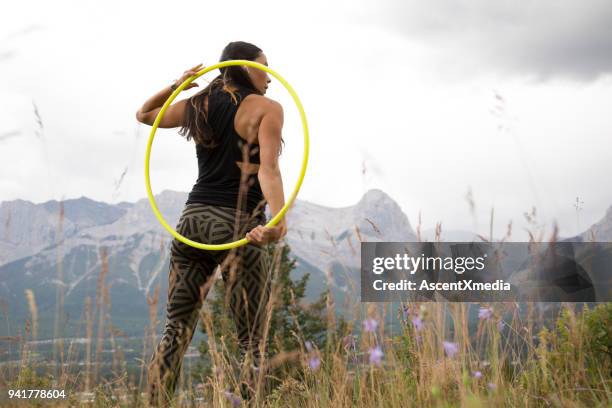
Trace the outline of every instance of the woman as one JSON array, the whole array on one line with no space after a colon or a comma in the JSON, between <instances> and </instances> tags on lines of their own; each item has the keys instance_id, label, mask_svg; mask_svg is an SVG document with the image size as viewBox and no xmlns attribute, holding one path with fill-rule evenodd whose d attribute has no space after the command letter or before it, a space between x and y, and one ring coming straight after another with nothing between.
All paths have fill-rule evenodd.
<instances>
[{"instance_id":1,"label":"woman","mask_svg":"<svg viewBox=\"0 0 612 408\"><path fill-rule=\"evenodd\" d=\"M220 244L246 237L249 243L238 248L222 251L208 251L194 248L174 238L171 248L167 310L164 332L149 364L149 396L151 405L172 399L179 375L184 354L193 337L202 303L212 283L216 267L221 264L222 275L230 301L230 308L236 327L242 357L250 356L257 367L261 357L259 347L264 324L270 288L270 263L265 245L283 238L287 229L284 217L276 226L268 228L264 210L266 201L273 216L285 205L282 180L278 164L282 141L283 110L281 104L264 96L270 79L266 71L245 66L228 66L220 69L221 73L205 89L194 95L169 106L159 124L160 128L181 127L179 134L195 141L199 173L176 228L181 235L198 242ZM145 102L136 115L138 122L152 125L162 106L176 87L200 70L201 63L184 72L180 78ZM238 41L229 43L223 50L220 61L241 59L255 61L267 66L267 59L261 49L249 43ZM199 86L194 81L184 89Z\"/></svg>"}]
</instances>

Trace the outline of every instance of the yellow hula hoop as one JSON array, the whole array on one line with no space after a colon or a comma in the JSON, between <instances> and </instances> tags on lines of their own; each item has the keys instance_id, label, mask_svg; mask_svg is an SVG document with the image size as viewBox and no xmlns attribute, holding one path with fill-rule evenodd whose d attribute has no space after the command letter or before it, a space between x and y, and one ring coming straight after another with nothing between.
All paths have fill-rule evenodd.
<instances>
[{"instance_id":1,"label":"yellow hula hoop","mask_svg":"<svg viewBox=\"0 0 612 408\"><path fill-rule=\"evenodd\" d=\"M218 68L237 65L245 65L266 71L274 76L287 90L291 95L298 109L301 118L304 135L304 149L302 165L299 177L296 186L283 207L266 225L266 227L271 227L277 224L285 214L293 203L302 184L306 171L308 161L309 149L309 138L308 127L305 112L298 96L289 83L279 74L265 65L249 60L229 60L204 68L195 75L185 80L170 96L164 104L157 116L152 127L147 146L145 161L145 180L148 197L154 213L160 223L177 239L184 243L196 248L208 250L224 250L246 245L249 241L245 238L233 242L222 244L206 244L197 242L189 239L176 232L165 220L158 209L151 190L149 171L149 166L151 149L154 136L163 115L172 102L181 91L190 83L202 75Z\"/></svg>"}]
</instances>

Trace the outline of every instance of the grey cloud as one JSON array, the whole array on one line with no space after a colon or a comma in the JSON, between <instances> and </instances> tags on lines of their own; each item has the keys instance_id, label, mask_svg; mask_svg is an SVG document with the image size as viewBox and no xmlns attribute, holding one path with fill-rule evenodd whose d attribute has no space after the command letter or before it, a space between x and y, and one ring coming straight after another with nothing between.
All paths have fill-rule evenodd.
<instances>
[{"instance_id":1,"label":"grey cloud","mask_svg":"<svg viewBox=\"0 0 612 408\"><path fill-rule=\"evenodd\" d=\"M21 131L16 130L16 131L5 132L5 133L0 134L0 141L2 141L8 139L12 137L16 137L22 135Z\"/></svg>"},{"instance_id":2,"label":"grey cloud","mask_svg":"<svg viewBox=\"0 0 612 408\"><path fill-rule=\"evenodd\" d=\"M11 50L7 51L0 51L0 62L14 58L17 54L15 51Z\"/></svg>"},{"instance_id":3,"label":"grey cloud","mask_svg":"<svg viewBox=\"0 0 612 408\"><path fill-rule=\"evenodd\" d=\"M24 36L33 32L39 31L43 29L43 26L38 24L32 24L30 25L15 31L12 32L6 37L10 39L21 37Z\"/></svg>"},{"instance_id":4,"label":"grey cloud","mask_svg":"<svg viewBox=\"0 0 612 408\"><path fill-rule=\"evenodd\" d=\"M612 72L612 1L605 0L571 1L540 0L536 1L438 0L423 1L411 0L381 0L374 3L373 8L363 19L377 24L381 24L439 49L458 62L481 64L509 73L531 75L541 80L559 76L582 80L593 80L601 75Z\"/></svg>"}]
</instances>

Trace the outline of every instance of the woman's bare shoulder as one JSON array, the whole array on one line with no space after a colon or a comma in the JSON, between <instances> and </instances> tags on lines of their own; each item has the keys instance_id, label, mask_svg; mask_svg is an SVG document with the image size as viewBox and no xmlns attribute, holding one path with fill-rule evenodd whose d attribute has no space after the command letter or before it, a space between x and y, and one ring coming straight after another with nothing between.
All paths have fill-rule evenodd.
<instances>
[{"instance_id":1,"label":"woman's bare shoulder","mask_svg":"<svg viewBox=\"0 0 612 408\"><path fill-rule=\"evenodd\" d=\"M279 102L273 99L266 96L253 93L254 94L249 94L245 99L245 101L250 100L252 104L260 106L263 108L272 108L280 106Z\"/></svg>"},{"instance_id":2,"label":"woman's bare shoulder","mask_svg":"<svg viewBox=\"0 0 612 408\"><path fill-rule=\"evenodd\" d=\"M281 115L282 117L283 112L282 105L277 101L263 95L253 93L248 95L243 102L245 106L245 110L250 112L257 118L256 122L259 122L263 116L270 114Z\"/></svg>"}]
</instances>

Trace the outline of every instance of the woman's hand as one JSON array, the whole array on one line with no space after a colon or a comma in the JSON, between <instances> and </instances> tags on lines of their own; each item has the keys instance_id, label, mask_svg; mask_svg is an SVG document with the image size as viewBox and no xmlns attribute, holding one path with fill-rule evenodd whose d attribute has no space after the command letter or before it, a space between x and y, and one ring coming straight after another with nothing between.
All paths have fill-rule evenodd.
<instances>
[{"instance_id":1,"label":"woman's hand","mask_svg":"<svg viewBox=\"0 0 612 408\"><path fill-rule=\"evenodd\" d=\"M254 228L246 234L246 238L251 242L257 245L262 245L266 244L270 242L277 241L286 235L287 231L286 223L282 223L281 225L272 227L267 227L263 225L259 225Z\"/></svg>"},{"instance_id":2,"label":"woman's hand","mask_svg":"<svg viewBox=\"0 0 612 408\"><path fill-rule=\"evenodd\" d=\"M174 83L176 87L180 86L183 82L192 76L196 75L199 71L203 68L202 63L199 64L185 71L184 72L182 76L178 79ZM195 87L196 87L200 86L195 82L191 82L191 83L187 85L184 89L185 90Z\"/></svg>"}]
</instances>

